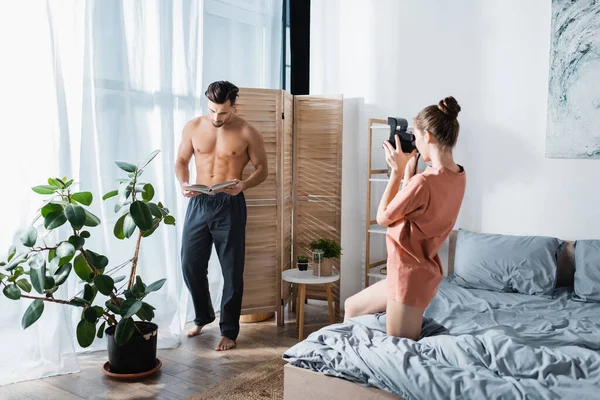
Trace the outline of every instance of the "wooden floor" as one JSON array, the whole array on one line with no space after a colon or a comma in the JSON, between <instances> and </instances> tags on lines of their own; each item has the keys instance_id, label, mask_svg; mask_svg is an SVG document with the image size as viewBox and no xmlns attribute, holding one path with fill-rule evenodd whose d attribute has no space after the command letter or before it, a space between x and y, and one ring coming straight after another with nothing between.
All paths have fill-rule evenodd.
<instances>
[{"instance_id":1,"label":"wooden floor","mask_svg":"<svg viewBox=\"0 0 600 400\"><path fill-rule=\"evenodd\" d=\"M105 376L100 368L107 360L106 351L92 353L79 356L81 373L51 377L0 387L0 400L64 400L97 399L139 400L152 399L186 399L191 395L207 391L222 382L274 356L280 355L298 341L294 313L288 314L286 306L286 324L282 327L277 327L273 319L259 323L242 324L237 349L223 352L215 352L214 347L220 337L218 321L204 328L200 336L193 338L183 338L182 343L178 348L158 351L158 356L163 363L162 369L150 378L142 382L122 382L113 380ZM305 308L305 337L310 333L328 324L328 308L326 302L310 302Z\"/></svg>"}]
</instances>

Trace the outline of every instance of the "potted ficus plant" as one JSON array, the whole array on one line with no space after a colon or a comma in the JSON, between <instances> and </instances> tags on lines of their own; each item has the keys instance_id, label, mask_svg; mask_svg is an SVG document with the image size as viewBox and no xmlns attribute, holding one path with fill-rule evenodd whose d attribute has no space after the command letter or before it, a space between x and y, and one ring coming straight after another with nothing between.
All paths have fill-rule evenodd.
<instances>
[{"instance_id":1,"label":"potted ficus plant","mask_svg":"<svg viewBox=\"0 0 600 400\"><path fill-rule=\"evenodd\" d=\"M308 257L306 256L301 255L297 257L297 265L299 270L302 271L307 271L308 265Z\"/></svg>"},{"instance_id":2,"label":"potted ficus plant","mask_svg":"<svg viewBox=\"0 0 600 400\"><path fill-rule=\"evenodd\" d=\"M330 276L333 272L334 260L340 258L341 254L341 246L337 241L329 239L317 239L319 240L314 240L309 243L309 247L313 253L313 275L324 276Z\"/></svg>"},{"instance_id":3,"label":"potted ficus plant","mask_svg":"<svg viewBox=\"0 0 600 400\"><path fill-rule=\"evenodd\" d=\"M151 322L154 317L154 307L145 301L147 295L162 288L165 278L146 285L137 271L141 241L152 234L162 223L174 225L175 220L161 202L153 203L154 189L153 184L140 182L140 175L157 154L157 149L138 165L117 161L117 166L128 173L127 178L121 180L118 188L105 194L103 200L116 197L115 211L118 215L113 231L116 238L123 240L135 236L134 252L131 258L115 265L110 263L107 257L92 250L85 244L91 236L90 230L101 223L100 219L88 209L95 197L89 192L74 191L72 178L48 178L48 184L32 187L33 191L46 197L35 221L21 236L22 250L10 247L7 261L0 263L0 280L4 295L9 299L31 301L22 318L21 325L25 330L40 318L44 310L44 303L49 302L81 308L81 318L76 328L77 341L81 347L89 347L97 337L101 339L106 332L109 355L108 366L113 374L135 374L157 369L156 349L157 325ZM83 284L82 291L73 297L61 299L55 297L55 293L72 275L73 271ZM114 272L130 267L128 276L113 276ZM52 245L48 243L50 236L57 238ZM31 294L33 290L40 295Z\"/></svg>"}]
</instances>

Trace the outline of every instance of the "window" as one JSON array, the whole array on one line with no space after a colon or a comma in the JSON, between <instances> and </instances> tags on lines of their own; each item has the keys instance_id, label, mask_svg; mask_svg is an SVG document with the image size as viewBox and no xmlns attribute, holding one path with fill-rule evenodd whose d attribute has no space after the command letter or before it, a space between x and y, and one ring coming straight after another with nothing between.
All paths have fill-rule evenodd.
<instances>
[{"instance_id":1,"label":"window","mask_svg":"<svg viewBox=\"0 0 600 400\"><path fill-rule=\"evenodd\" d=\"M283 0L283 11L282 48L283 53L282 62L282 77L281 81L282 89L289 91L291 91L291 56L290 33L290 0Z\"/></svg>"}]
</instances>

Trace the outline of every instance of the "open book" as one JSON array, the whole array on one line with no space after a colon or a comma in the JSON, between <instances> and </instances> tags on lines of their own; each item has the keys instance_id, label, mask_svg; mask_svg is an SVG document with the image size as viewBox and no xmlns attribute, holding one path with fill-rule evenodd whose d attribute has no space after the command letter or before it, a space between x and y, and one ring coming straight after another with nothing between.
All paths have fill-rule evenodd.
<instances>
[{"instance_id":1,"label":"open book","mask_svg":"<svg viewBox=\"0 0 600 400\"><path fill-rule=\"evenodd\" d=\"M217 193L221 189L231 186L235 185L238 181L227 181L214 185L211 187L204 185L200 185L196 184L192 185L187 185L185 188L188 190L193 191L200 192L204 194L209 194L211 195Z\"/></svg>"}]
</instances>

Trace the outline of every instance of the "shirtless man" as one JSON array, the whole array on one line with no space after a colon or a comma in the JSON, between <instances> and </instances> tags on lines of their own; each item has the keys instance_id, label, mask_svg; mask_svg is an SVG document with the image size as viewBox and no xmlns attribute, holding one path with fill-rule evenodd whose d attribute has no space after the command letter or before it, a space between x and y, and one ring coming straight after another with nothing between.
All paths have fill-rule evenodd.
<instances>
[{"instance_id":1,"label":"shirtless man","mask_svg":"<svg viewBox=\"0 0 600 400\"><path fill-rule=\"evenodd\" d=\"M209 115L198 117L185 124L175 166L176 174L184 196L190 198L184 223L181 254L184 280L192 296L195 312L195 327L187 333L188 338L199 334L203 326L214 321L215 317L208 286L207 271L213 242L221 265L224 281L220 318L221 338L215 349L219 351L232 349L236 345L242 301L245 248L246 206L243 191L258 185L267 178L267 158L261 134L245 120L235 114L235 103L239 88L229 82L220 81L210 84L205 94L208 100ZM196 183L209 186L228 181L236 181L234 185L220 190L214 195L207 195L185 189L189 182L189 164L193 154L196 170ZM256 169L246 180L242 180L242 172L249 161Z\"/></svg>"}]
</instances>

